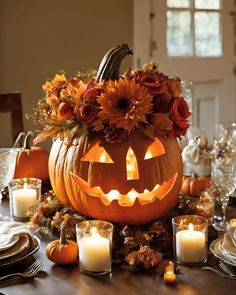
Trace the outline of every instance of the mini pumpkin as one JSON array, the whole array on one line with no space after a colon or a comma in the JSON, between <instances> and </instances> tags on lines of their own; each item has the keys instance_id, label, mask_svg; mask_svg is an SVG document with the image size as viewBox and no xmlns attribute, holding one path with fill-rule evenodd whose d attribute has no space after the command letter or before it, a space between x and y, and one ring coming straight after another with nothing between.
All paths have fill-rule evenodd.
<instances>
[{"instance_id":1,"label":"mini pumpkin","mask_svg":"<svg viewBox=\"0 0 236 295\"><path fill-rule=\"evenodd\" d=\"M66 229L64 225L61 229L60 234L60 240L55 240L49 243L46 248L46 255L48 259L58 264L69 264L73 263L77 260L78 254L78 247L76 242L72 240L67 239L66 236Z\"/></svg>"},{"instance_id":2,"label":"mini pumpkin","mask_svg":"<svg viewBox=\"0 0 236 295\"><path fill-rule=\"evenodd\" d=\"M186 195L195 196L199 196L201 192L202 192L208 189L211 185L211 178L209 177L199 177L195 174L191 175L193 176L183 176L183 180L181 188L181 193Z\"/></svg>"},{"instance_id":3,"label":"mini pumpkin","mask_svg":"<svg viewBox=\"0 0 236 295\"><path fill-rule=\"evenodd\" d=\"M48 166L49 152L43 148L34 146L32 148L30 145L30 140L32 136L32 132L28 132L24 140L23 148L19 151L17 156L15 169L14 178L22 178L26 177L33 178L38 178L44 181L48 180L49 178Z\"/></svg>"}]
</instances>

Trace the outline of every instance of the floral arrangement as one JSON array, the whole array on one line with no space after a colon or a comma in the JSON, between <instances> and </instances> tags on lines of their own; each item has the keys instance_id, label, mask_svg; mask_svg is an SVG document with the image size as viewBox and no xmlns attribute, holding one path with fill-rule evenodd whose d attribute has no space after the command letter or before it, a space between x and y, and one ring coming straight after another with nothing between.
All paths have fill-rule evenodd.
<instances>
[{"instance_id":1,"label":"floral arrangement","mask_svg":"<svg viewBox=\"0 0 236 295\"><path fill-rule=\"evenodd\" d=\"M140 69L127 71L116 80L108 80L96 81L96 72L91 70L88 74L79 73L74 77L67 79L64 73L58 73L52 80L48 81L43 85L44 97L38 101L38 105L33 116L36 121L44 126L43 130L38 135L35 140L36 143L44 140L49 137L54 137L59 135L63 140L64 136L71 138L82 135L87 132L101 132L108 142L120 142L130 133L136 129L140 130L150 137L173 135L179 137L185 134L189 126L188 119L190 115L188 106L182 95L181 80L167 76L160 72L156 63L150 61Z\"/></svg>"}]
</instances>

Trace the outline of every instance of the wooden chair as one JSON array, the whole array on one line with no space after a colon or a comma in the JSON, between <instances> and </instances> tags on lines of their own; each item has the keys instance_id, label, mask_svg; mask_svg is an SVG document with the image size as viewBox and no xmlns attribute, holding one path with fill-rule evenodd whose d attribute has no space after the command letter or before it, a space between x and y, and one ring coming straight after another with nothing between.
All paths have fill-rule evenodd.
<instances>
[{"instance_id":1,"label":"wooden chair","mask_svg":"<svg viewBox=\"0 0 236 295\"><path fill-rule=\"evenodd\" d=\"M23 119L22 110L21 93L19 92L16 92L12 93L0 94L0 113L10 112L11 114L11 129L13 143L15 141L19 133L23 131Z\"/></svg>"}]
</instances>

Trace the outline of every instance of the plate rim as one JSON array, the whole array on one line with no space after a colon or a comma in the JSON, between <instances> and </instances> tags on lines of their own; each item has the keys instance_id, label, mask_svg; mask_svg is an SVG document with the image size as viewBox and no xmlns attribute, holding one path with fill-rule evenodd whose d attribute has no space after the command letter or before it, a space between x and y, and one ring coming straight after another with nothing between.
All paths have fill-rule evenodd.
<instances>
[{"instance_id":1,"label":"plate rim","mask_svg":"<svg viewBox=\"0 0 236 295\"><path fill-rule=\"evenodd\" d=\"M5 251L12 247L19 241L20 237L19 235L14 235L13 238L13 240L9 243L4 246L1 247L0 245L0 253Z\"/></svg>"},{"instance_id":2,"label":"plate rim","mask_svg":"<svg viewBox=\"0 0 236 295\"><path fill-rule=\"evenodd\" d=\"M3 262L0 263L0 269L3 268L14 265L15 264L19 263L35 253L40 249L40 239L35 235L31 235L31 237L33 241L33 246L35 242L36 242L36 245L34 246L33 247L32 250L27 253L23 256L15 260L6 262L5 263Z\"/></svg>"},{"instance_id":3,"label":"plate rim","mask_svg":"<svg viewBox=\"0 0 236 295\"><path fill-rule=\"evenodd\" d=\"M223 256L219 256L216 252L215 254L214 248L215 244L219 241L223 239L223 236L219 237L211 242L209 248L213 255L219 259L224 261L226 263L231 265L235 267L236 265L236 263L234 263L230 261L225 257Z\"/></svg>"}]
</instances>

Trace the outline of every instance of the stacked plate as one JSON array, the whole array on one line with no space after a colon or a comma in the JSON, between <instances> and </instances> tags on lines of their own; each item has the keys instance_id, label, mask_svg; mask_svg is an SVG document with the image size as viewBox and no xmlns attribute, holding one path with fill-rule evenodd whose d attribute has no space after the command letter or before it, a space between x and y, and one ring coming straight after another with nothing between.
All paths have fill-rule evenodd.
<instances>
[{"instance_id":1,"label":"stacked plate","mask_svg":"<svg viewBox=\"0 0 236 295\"><path fill-rule=\"evenodd\" d=\"M1 233L0 238L0 268L1 268L12 265L18 263L33 254L37 251L39 250L40 243L38 238L34 235L30 234L26 231L20 230L17 234L17 227L14 227L14 233L12 233L11 229ZM0 232L1 230L1 224L0 226Z\"/></svg>"},{"instance_id":2,"label":"stacked plate","mask_svg":"<svg viewBox=\"0 0 236 295\"><path fill-rule=\"evenodd\" d=\"M229 264L236 266L236 240L234 236L236 235L236 230L232 231L232 229L231 229L228 231L222 236L215 240L211 243L210 248L211 252L217 257Z\"/></svg>"}]
</instances>

